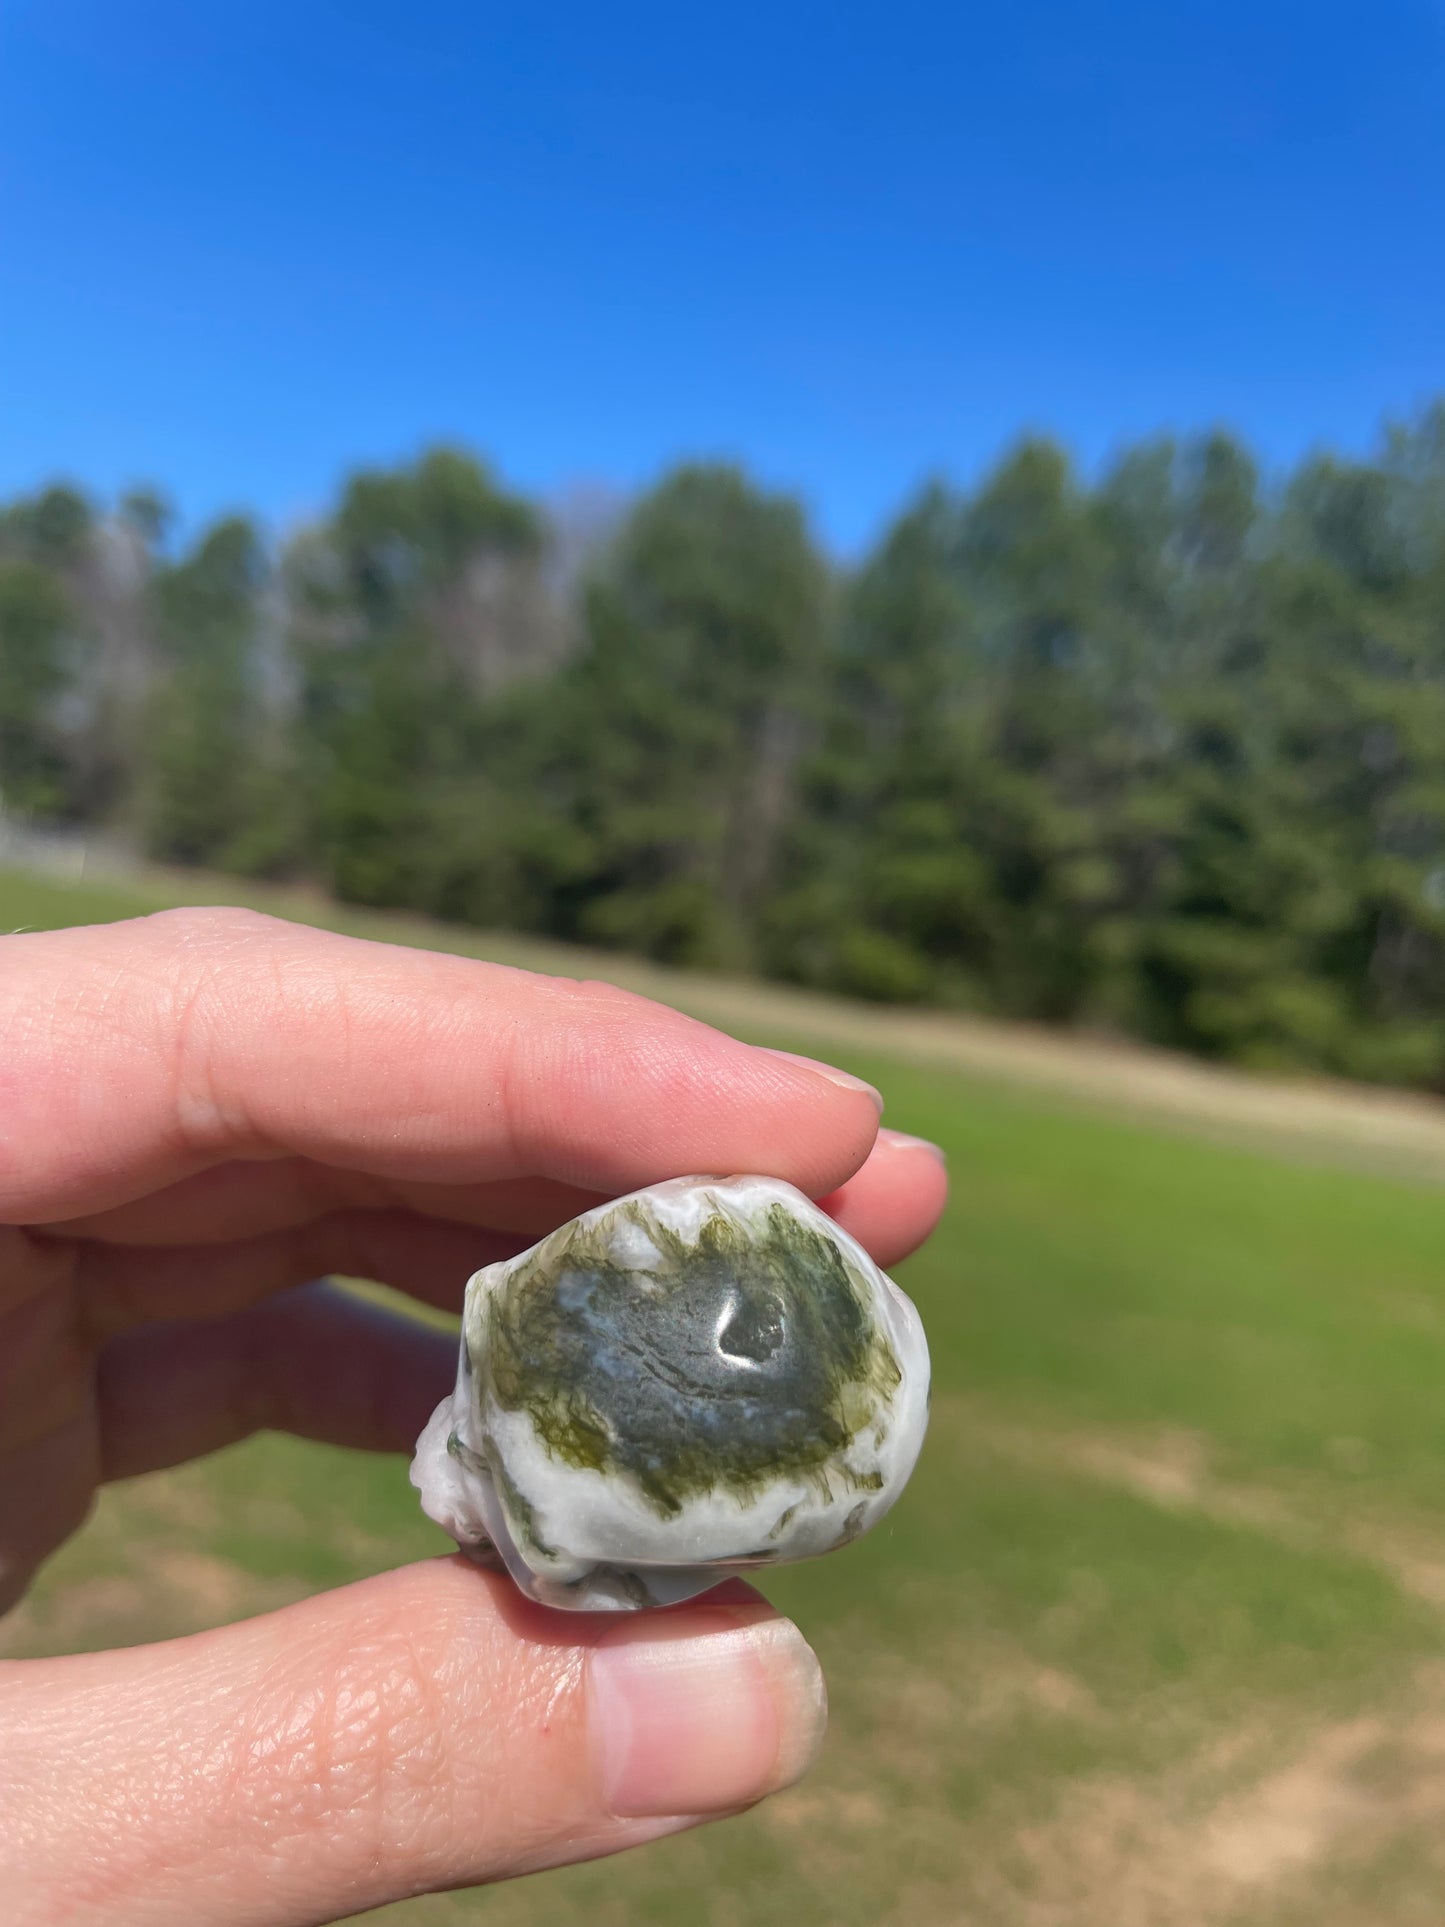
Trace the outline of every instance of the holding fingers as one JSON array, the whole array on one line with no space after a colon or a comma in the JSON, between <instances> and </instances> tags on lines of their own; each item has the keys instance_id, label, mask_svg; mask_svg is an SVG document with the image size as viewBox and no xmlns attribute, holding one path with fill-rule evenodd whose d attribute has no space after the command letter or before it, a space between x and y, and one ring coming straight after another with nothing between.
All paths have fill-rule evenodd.
<instances>
[{"instance_id":1,"label":"holding fingers","mask_svg":"<svg viewBox=\"0 0 1445 1927\"><path fill-rule=\"evenodd\" d=\"M452 1341L310 1280L327 1271L367 1274L433 1304L456 1305L466 1275L601 1198L691 1170L772 1172L813 1195L885 1265L926 1236L942 1202L943 1174L929 1149L878 1130L875 1096L855 1079L753 1047L626 993L301 929L243 912L177 912L127 925L0 939L0 1582L14 1598L37 1562L83 1518L97 1482L190 1457L264 1427L366 1448L404 1449L451 1375ZM0 1669L0 1882L26 1922L320 1923L406 1893L602 1853L749 1803L802 1770L821 1727L821 1684L801 1637L744 1588L714 1595L622 1634L608 1620L569 1614L566 1628L461 1561L439 1559L194 1641Z\"/></svg>"}]
</instances>

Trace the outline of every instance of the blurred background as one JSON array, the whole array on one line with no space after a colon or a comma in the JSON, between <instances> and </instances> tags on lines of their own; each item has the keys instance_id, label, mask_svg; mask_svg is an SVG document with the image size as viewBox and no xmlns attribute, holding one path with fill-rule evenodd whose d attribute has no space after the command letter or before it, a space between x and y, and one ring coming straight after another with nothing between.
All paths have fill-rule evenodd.
<instances>
[{"instance_id":1,"label":"blurred background","mask_svg":"<svg viewBox=\"0 0 1445 1927\"><path fill-rule=\"evenodd\" d=\"M837 1715L820 1771L764 1812L627 1860L391 1910L391 1921L817 1923L817 1927L1405 1927L1445 1916L1445 480L1444 19L1435 0L1357 7L1020 4L996 15L904 5L512 14L473 5L253 5L239 15L21 0L0 30L0 929L58 925L211 900L636 986L746 1035L844 1061L884 1089L890 1122L947 1148L955 1196L940 1236L900 1274L926 1313L939 1376L931 1442L909 1497L872 1540L776 1586L824 1655ZM70 1650L191 1630L438 1548L399 1466L267 1437L183 1471L118 1486L0 1635L5 1653Z\"/></svg>"}]
</instances>

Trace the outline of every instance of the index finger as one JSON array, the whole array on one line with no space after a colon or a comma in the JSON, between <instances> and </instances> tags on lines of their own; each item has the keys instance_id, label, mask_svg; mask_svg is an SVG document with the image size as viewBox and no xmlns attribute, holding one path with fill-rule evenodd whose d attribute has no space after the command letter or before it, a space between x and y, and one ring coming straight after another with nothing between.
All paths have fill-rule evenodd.
<instances>
[{"instance_id":1,"label":"index finger","mask_svg":"<svg viewBox=\"0 0 1445 1927\"><path fill-rule=\"evenodd\" d=\"M861 1080L742 1043L672 1010L608 985L545 977L508 967L335 935L249 912L176 910L131 922L0 938L0 1222L45 1223L113 1207L226 1159L299 1155L376 1176L457 1184L534 1175L613 1194L680 1173L755 1171L783 1177L815 1197L839 1186L863 1163L876 1135L880 1100Z\"/></svg>"}]
</instances>

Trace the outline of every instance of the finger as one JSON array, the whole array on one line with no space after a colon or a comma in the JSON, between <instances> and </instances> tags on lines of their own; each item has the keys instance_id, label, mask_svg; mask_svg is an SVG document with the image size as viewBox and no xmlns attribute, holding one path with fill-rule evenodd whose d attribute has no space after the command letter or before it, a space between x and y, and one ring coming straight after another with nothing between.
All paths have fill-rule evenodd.
<instances>
[{"instance_id":1,"label":"finger","mask_svg":"<svg viewBox=\"0 0 1445 1927\"><path fill-rule=\"evenodd\" d=\"M97 1389L102 1477L111 1481L187 1461L266 1429L363 1450L409 1452L426 1420L455 1378L458 1341L417 1321L363 1302L328 1283L318 1281L223 1320L154 1325L114 1340L101 1355Z\"/></svg>"},{"instance_id":2,"label":"finger","mask_svg":"<svg viewBox=\"0 0 1445 1927\"><path fill-rule=\"evenodd\" d=\"M114 1206L225 1159L300 1156L385 1177L454 1184L535 1175L612 1195L676 1173L751 1170L779 1175L814 1193L836 1189L863 1161L877 1131L877 1096L858 1081L744 1045L682 1015L607 985L581 984L455 957L341 937L238 911L174 911L129 923L0 939L0 1036L5 1037L4 1107L0 1117L0 1222L53 1222Z\"/></svg>"},{"instance_id":3,"label":"finger","mask_svg":"<svg viewBox=\"0 0 1445 1927\"><path fill-rule=\"evenodd\" d=\"M299 1226L344 1207L377 1212L391 1206L425 1218L441 1218L530 1242L601 1201L603 1194L542 1179L466 1184L435 1184L380 1178L291 1158L262 1163L232 1160L119 1207L53 1225L56 1234L119 1244L206 1245ZM848 1229L872 1250L875 1238L890 1263L926 1236L932 1193L940 1188L941 1153L921 1140L883 1130L863 1167L832 1196L829 1206L849 1214ZM930 1158L933 1168L906 1162L912 1155Z\"/></svg>"},{"instance_id":4,"label":"finger","mask_svg":"<svg viewBox=\"0 0 1445 1927\"><path fill-rule=\"evenodd\" d=\"M58 1234L123 1244L209 1244L300 1225L343 1206L369 1210L397 1207L423 1215L533 1239L602 1200L602 1193L535 1177L497 1182L439 1184L383 1177L323 1165L304 1158L280 1158L265 1162L230 1160L114 1208L65 1220L50 1227Z\"/></svg>"},{"instance_id":5,"label":"finger","mask_svg":"<svg viewBox=\"0 0 1445 1927\"><path fill-rule=\"evenodd\" d=\"M44 1433L5 1449L0 1489L0 1616L22 1597L40 1564L82 1525L90 1509L98 1476L99 1450L94 1407L89 1401Z\"/></svg>"},{"instance_id":6,"label":"finger","mask_svg":"<svg viewBox=\"0 0 1445 1927\"><path fill-rule=\"evenodd\" d=\"M879 1265L886 1269L916 1249L931 1234L946 1204L948 1184L943 1152L929 1141L882 1128L867 1162L842 1188L821 1200L824 1209L867 1249Z\"/></svg>"},{"instance_id":7,"label":"finger","mask_svg":"<svg viewBox=\"0 0 1445 1927\"><path fill-rule=\"evenodd\" d=\"M74 1309L74 1253L16 1228L0 1227L0 1615L22 1595L38 1563L84 1520L94 1488L97 1458L90 1352L78 1332Z\"/></svg>"},{"instance_id":8,"label":"finger","mask_svg":"<svg viewBox=\"0 0 1445 1927\"><path fill-rule=\"evenodd\" d=\"M405 1206L399 1216L414 1224L438 1216L527 1243L602 1200L598 1194L539 1180L507 1184L431 1185L377 1180L292 1159L270 1164L230 1162L117 1209L54 1226L55 1233L118 1244L208 1245L255 1232L302 1226L344 1202L359 1207ZM886 1266L921 1244L936 1222L947 1188L941 1151L925 1141L883 1128L863 1168L825 1201L828 1209ZM374 1273L337 1261L304 1269L298 1277L327 1269L369 1276ZM440 1302L423 1290L415 1294Z\"/></svg>"},{"instance_id":9,"label":"finger","mask_svg":"<svg viewBox=\"0 0 1445 1927\"><path fill-rule=\"evenodd\" d=\"M467 1227L420 1218L404 1211L337 1213L285 1232L203 1247L79 1245L76 1268L86 1330L100 1340L150 1319L215 1318L247 1307L274 1293L329 1273L387 1284L441 1310L460 1311L465 1282L475 1270L518 1251L517 1241Z\"/></svg>"},{"instance_id":10,"label":"finger","mask_svg":"<svg viewBox=\"0 0 1445 1927\"><path fill-rule=\"evenodd\" d=\"M12 1667L0 1692L7 1742L0 1764L0 1884L23 1923L64 1919L72 1927L127 1921L154 1927L306 1927L408 1896L599 1856L746 1806L800 1776L820 1740L825 1704L816 1662L794 1627L740 1587L662 1614L592 1615L549 1612L522 1600L508 1581L451 1559L401 1570L238 1626L158 1646Z\"/></svg>"},{"instance_id":11,"label":"finger","mask_svg":"<svg viewBox=\"0 0 1445 1927\"><path fill-rule=\"evenodd\" d=\"M0 1455L30 1440L74 1415L83 1403L88 1383L89 1356L78 1328L74 1302L75 1258L72 1250L13 1227L0 1227Z\"/></svg>"}]
</instances>

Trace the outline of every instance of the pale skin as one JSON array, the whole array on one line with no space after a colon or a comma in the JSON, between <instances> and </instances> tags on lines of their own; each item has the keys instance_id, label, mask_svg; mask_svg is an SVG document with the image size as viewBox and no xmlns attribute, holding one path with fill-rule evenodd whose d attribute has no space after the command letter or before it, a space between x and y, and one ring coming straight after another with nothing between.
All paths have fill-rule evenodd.
<instances>
[{"instance_id":1,"label":"pale skin","mask_svg":"<svg viewBox=\"0 0 1445 1927\"><path fill-rule=\"evenodd\" d=\"M327 1273L371 1276L432 1305L456 1308L466 1276L602 1198L689 1171L774 1173L816 1197L887 1267L924 1239L943 1205L945 1174L933 1148L880 1127L876 1094L839 1071L756 1049L620 990L319 933L236 910L171 912L127 924L0 937L0 1611L21 1597L39 1564L82 1523L101 1483L189 1460L268 1427L370 1451L406 1452L455 1367L450 1338L361 1305L324 1281ZM14 1927L310 1927L400 1898L605 1854L744 1808L799 1777L821 1740L824 1702L818 1666L796 1629L738 1584L661 1615L550 1614L460 1558L437 1557L238 1625L150 1647L0 1666L0 1891Z\"/></svg>"}]
</instances>

